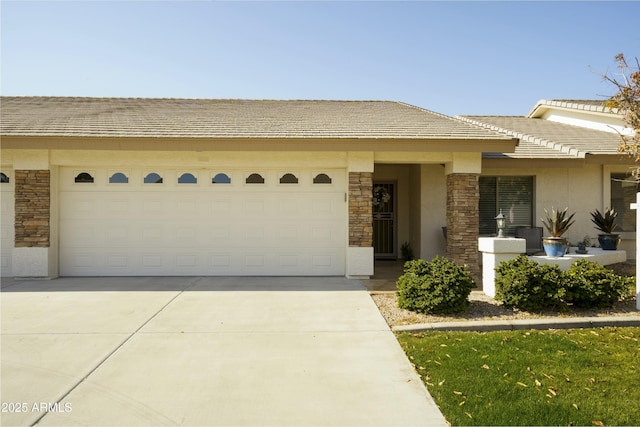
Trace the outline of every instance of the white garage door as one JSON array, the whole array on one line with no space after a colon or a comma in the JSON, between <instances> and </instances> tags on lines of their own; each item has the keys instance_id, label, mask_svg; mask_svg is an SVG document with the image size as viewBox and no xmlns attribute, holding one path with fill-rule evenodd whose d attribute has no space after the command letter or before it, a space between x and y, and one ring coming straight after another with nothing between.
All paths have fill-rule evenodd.
<instances>
[{"instance_id":1,"label":"white garage door","mask_svg":"<svg viewBox=\"0 0 640 427\"><path fill-rule=\"evenodd\" d=\"M156 170L78 169L61 169L60 218L60 272L62 276L94 275L344 275L347 214L345 174L343 170L262 171Z\"/></svg>"},{"instance_id":2,"label":"white garage door","mask_svg":"<svg viewBox=\"0 0 640 427\"><path fill-rule=\"evenodd\" d=\"M0 274L4 277L12 276L12 255L14 244L14 204L15 206L13 175L12 170L3 168L0 177L0 202L1 206L0 217L0 232L1 236L0 257Z\"/></svg>"}]
</instances>

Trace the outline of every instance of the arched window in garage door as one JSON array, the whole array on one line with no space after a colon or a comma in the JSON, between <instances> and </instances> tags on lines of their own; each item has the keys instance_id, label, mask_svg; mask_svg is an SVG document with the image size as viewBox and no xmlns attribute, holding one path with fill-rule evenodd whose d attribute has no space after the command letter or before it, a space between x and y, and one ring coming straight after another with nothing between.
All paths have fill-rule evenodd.
<instances>
[{"instance_id":1,"label":"arched window in garage door","mask_svg":"<svg viewBox=\"0 0 640 427\"><path fill-rule=\"evenodd\" d=\"M251 173L246 179L246 184L263 184L265 183L265 179L260 174L256 173Z\"/></svg>"},{"instance_id":2,"label":"arched window in garage door","mask_svg":"<svg viewBox=\"0 0 640 427\"><path fill-rule=\"evenodd\" d=\"M290 173L286 173L279 179L280 184L298 184L298 179L294 174Z\"/></svg>"},{"instance_id":3,"label":"arched window in garage door","mask_svg":"<svg viewBox=\"0 0 640 427\"><path fill-rule=\"evenodd\" d=\"M144 179L144 183L147 184L159 184L163 183L163 179L158 173L152 172L147 175Z\"/></svg>"},{"instance_id":4,"label":"arched window in garage door","mask_svg":"<svg viewBox=\"0 0 640 427\"><path fill-rule=\"evenodd\" d=\"M77 183L94 183L94 177L90 174L87 172L80 172L75 178L74 182Z\"/></svg>"},{"instance_id":5,"label":"arched window in garage door","mask_svg":"<svg viewBox=\"0 0 640 427\"><path fill-rule=\"evenodd\" d=\"M178 179L178 184L197 184L197 177L190 173L183 173Z\"/></svg>"},{"instance_id":6,"label":"arched window in garage door","mask_svg":"<svg viewBox=\"0 0 640 427\"><path fill-rule=\"evenodd\" d=\"M123 183L125 184L129 182L129 179L124 173L120 172L115 172L109 179L109 183L112 184L119 184Z\"/></svg>"},{"instance_id":7,"label":"arched window in garage door","mask_svg":"<svg viewBox=\"0 0 640 427\"><path fill-rule=\"evenodd\" d=\"M217 173L212 179L212 184L229 184L231 183L231 179L227 174L223 173Z\"/></svg>"},{"instance_id":8,"label":"arched window in garage door","mask_svg":"<svg viewBox=\"0 0 640 427\"><path fill-rule=\"evenodd\" d=\"M324 173L320 173L314 177L313 182L315 184L330 184L332 183L332 179L328 175Z\"/></svg>"}]
</instances>

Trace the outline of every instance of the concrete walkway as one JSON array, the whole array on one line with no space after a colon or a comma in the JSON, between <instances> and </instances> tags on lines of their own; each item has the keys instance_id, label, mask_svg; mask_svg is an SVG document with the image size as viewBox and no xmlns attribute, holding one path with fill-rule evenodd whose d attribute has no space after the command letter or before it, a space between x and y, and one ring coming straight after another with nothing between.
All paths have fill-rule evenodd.
<instances>
[{"instance_id":1,"label":"concrete walkway","mask_svg":"<svg viewBox=\"0 0 640 427\"><path fill-rule=\"evenodd\" d=\"M447 425L362 283L339 278L191 278L70 278L51 281L3 281L1 300L2 353L1 390L3 409L0 425L37 425L148 426L157 425L292 426Z\"/></svg>"}]
</instances>

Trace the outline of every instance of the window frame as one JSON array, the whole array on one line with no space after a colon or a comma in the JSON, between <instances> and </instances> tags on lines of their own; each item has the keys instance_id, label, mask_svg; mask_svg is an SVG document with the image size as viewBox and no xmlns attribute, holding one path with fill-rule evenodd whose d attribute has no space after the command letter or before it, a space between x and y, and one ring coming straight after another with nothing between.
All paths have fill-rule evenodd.
<instances>
[{"instance_id":1,"label":"window frame","mask_svg":"<svg viewBox=\"0 0 640 427\"><path fill-rule=\"evenodd\" d=\"M510 208L507 208L500 197L499 183L500 179L519 178L527 178L531 180L530 185L530 193L528 219L528 223L524 223L517 221L505 228L505 235L510 237L514 236L516 227L526 226L527 227L536 227L536 221L535 217L536 209L536 202L535 198L536 192L536 175L480 175L479 182L479 200L478 205L479 227L478 231L480 236L495 236L497 233L497 226L493 218L499 214L501 206L505 216L509 217L509 212ZM483 229L483 223L489 223L489 218L484 216L482 212L483 205L482 196L482 185L481 180L491 178L495 178L495 214L493 214L491 219L493 227L491 233L487 232L487 228ZM508 192L501 193L508 195ZM518 194L514 190L514 194Z\"/></svg>"},{"instance_id":2,"label":"window frame","mask_svg":"<svg viewBox=\"0 0 640 427\"><path fill-rule=\"evenodd\" d=\"M265 185L266 183L266 178L265 178L263 173L253 172L252 172L247 175L246 176L244 181L245 185ZM263 180L260 182L249 182L249 179L253 177L259 177Z\"/></svg>"},{"instance_id":3,"label":"window frame","mask_svg":"<svg viewBox=\"0 0 640 427\"><path fill-rule=\"evenodd\" d=\"M74 184L81 185L89 185L87 184L95 185L96 181L96 172L91 170L79 170L74 172L73 176ZM81 175L85 175L85 174L91 177L91 181L78 181L78 179Z\"/></svg>"},{"instance_id":4,"label":"window frame","mask_svg":"<svg viewBox=\"0 0 640 427\"><path fill-rule=\"evenodd\" d=\"M285 172L283 173L279 173L278 184L281 185L298 185L300 182L299 173L289 172ZM291 177L296 180L294 181L284 181L283 183L283 178L284 180L286 176L286 179L291 179Z\"/></svg>"},{"instance_id":5,"label":"window frame","mask_svg":"<svg viewBox=\"0 0 640 427\"><path fill-rule=\"evenodd\" d=\"M175 183L180 186L185 185L197 185L199 181L199 177L197 173L196 172L192 172L186 171L187 172L182 172L178 174L177 175ZM196 182L181 182L181 179L186 176L185 175L192 177L195 181Z\"/></svg>"},{"instance_id":6,"label":"window frame","mask_svg":"<svg viewBox=\"0 0 640 427\"><path fill-rule=\"evenodd\" d=\"M110 185L128 185L131 181L130 173L127 173L127 171L123 171L122 170L118 171L108 172L108 176L107 183ZM113 182L111 181L114 176L120 174L126 178L126 182Z\"/></svg>"},{"instance_id":7,"label":"window frame","mask_svg":"<svg viewBox=\"0 0 640 427\"><path fill-rule=\"evenodd\" d=\"M330 173L324 172L313 172L312 175L312 185L333 185L334 183L334 179ZM327 182L320 182L316 181L320 175L323 175L327 177L329 181Z\"/></svg>"},{"instance_id":8,"label":"window frame","mask_svg":"<svg viewBox=\"0 0 640 427\"><path fill-rule=\"evenodd\" d=\"M613 197L614 193L613 187L615 180L621 179L625 176L629 176L629 171L610 170L605 176L608 176L608 185L605 185L605 191L604 198L606 206L602 208L611 207L615 208L618 213L618 217L617 221L618 227L615 231L616 234L620 234L626 238L634 238L637 231L638 224L635 222L633 230L623 230L623 217L628 213L633 213L634 220L637 218L635 210L631 209L629 205L632 203L636 203L636 197L634 197L628 201L623 202L624 209L620 211L619 207L615 206ZM638 184L636 184L636 190L640 190ZM638 192L636 191L634 195Z\"/></svg>"},{"instance_id":9,"label":"window frame","mask_svg":"<svg viewBox=\"0 0 640 427\"><path fill-rule=\"evenodd\" d=\"M156 171L151 171L147 172L143 172L142 183L143 187L145 185L164 185L165 181L164 176L160 173ZM160 178L160 182L146 182L147 177L152 174L156 175Z\"/></svg>"},{"instance_id":10,"label":"window frame","mask_svg":"<svg viewBox=\"0 0 640 427\"><path fill-rule=\"evenodd\" d=\"M232 185L233 181L234 181L232 177L231 173L223 172L218 172L214 174L212 173L210 184L215 186L220 185ZM215 178L221 175L225 175L228 180L228 182L214 182Z\"/></svg>"}]
</instances>

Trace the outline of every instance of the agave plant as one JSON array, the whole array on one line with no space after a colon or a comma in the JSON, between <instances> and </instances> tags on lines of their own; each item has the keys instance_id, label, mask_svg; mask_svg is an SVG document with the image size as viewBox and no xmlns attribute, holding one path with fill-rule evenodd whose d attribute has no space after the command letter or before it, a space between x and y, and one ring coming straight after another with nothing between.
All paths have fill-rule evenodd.
<instances>
[{"instance_id":1,"label":"agave plant","mask_svg":"<svg viewBox=\"0 0 640 427\"><path fill-rule=\"evenodd\" d=\"M592 219L591 221L595 224L595 228L601 231L606 234L611 234L617 228L616 220L618 213L612 208L606 208L603 213L596 209L595 212L591 212Z\"/></svg>"},{"instance_id":2,"label":"agave plant","mask_svg":"<svg viewBox=\"0 0 640 427\"><path fill-rule=\"evenodd\" d=\"M553 207L550 214L545 208L546 219L541 219L544 225L551 235L553 237L561 237L570 227L574 222L572 220L575 214L575 212L567 217L568 207L561 211L554 208Z\"/></svg>"}]
</instances>

